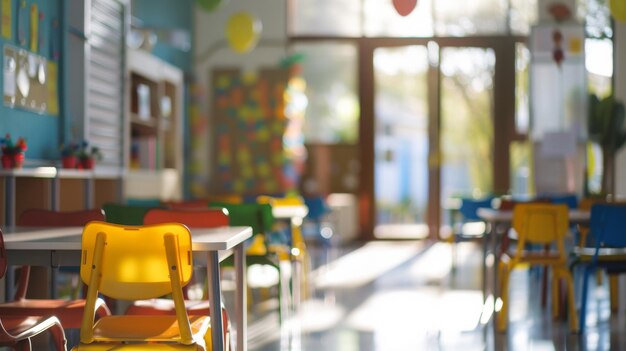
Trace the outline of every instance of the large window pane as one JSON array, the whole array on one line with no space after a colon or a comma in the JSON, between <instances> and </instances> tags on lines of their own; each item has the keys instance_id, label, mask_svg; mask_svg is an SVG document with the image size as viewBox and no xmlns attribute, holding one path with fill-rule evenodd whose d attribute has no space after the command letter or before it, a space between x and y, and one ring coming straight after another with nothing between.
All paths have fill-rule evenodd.
<instances>
[{"instance_id":1,"label":"large window pane","mask_svg":"<svg viewBox=\"0 0 626 351\"><path fill-rule=\"evenodd\" d=\"M441 194L443 204L451 197L461 195L478 195L493 192L493 118L492 114L493 98L493 78L495 67L495 55L492 49L470 48L443 48L441 58L442 58L441 71L442 75L441 86L442 109L441 114L441 137L442 163L441 167L442 183Z\"/></svg>"},{"instance_id":2,"label":"large window pane","mask_svg":"<svg viewBox=\"0 0 626 351\"><path fill-rule=\"evenodd\" d=\"M529 115L529 78L530 56L530 52L527 46L522 43L516 43L516 54L515 63L516 71L515 75L516 77L515 92L516 104L515 108L516 112L515 117L516 131L521 134L525 134L528 133L530 116Z\"/></svg>"},{"instance_id":3,"label":"large window pane","mask_svg":"<svg viewBox=\"0 0 626 351\"><path fill-rule=\"evenodd\" d=\"M587 71L587 75L590 93L594 94L601 98L611 95L612 91L613 61L613 44L611 39L585 39L585 64Z\"/></svg>"},{"instance_id":4,"label":"large window pane","mask_svg":"<svg viewBox=\"0 0 626 351\"><path fill-rule=\"evenodd\" d=\"M327 43L303 43L294 45L295 51L304 55L302 76L307 83L306 92L309 103L305 116L304 133L306 142L333 143L356 143L358 139L358 127L359 107L357 83L357 49L353 44Z\"/></svg>"},{"instance_id":5,"label":"large window pane","mask_svg":"<svg viewBox=\"0 0 626 351\"><path fill-rule=\"evenodd\" d=\"M290 23L291 35L318 35L341 36L361 36L361 0L292 0L292 22Z\"/></svg>"},{"instance_id":6,"label":"large window pane","mask_svg":"<svg viewBox=\"0 0 626 351\"><path fill-rule=\"evenodd\" d=\"M510 0L511 9L510 14L510 21L511 33L518 35L528 35L530 32L530 27L537 22L537 0Z\"/></svg>"},{"instance_id":7,"label":"large window pane","mask_svg":"<svg viewBox=\"0 0 626 351\"><path fill-rule=\"evenodd\" d=\"M429 234L426 222L426 210L428 201L428 107L427 90L428 52L425 46L407 46L395 48L377 48L374 53L375 85L375 172L376 226L374 234L377 238L403 237L408 238L422 238Z\"/></svg>"},{"instance_id":8,"label":"large window pane","mask_svg":"<svg viewBox=\"0 0 626 351\"><path fill-rule=\"evenodd\" d=\"M431 0L420 0L414 10L407 16L403 17L396 11L390 0L364 0L364 26L365 36L376 37L429 37L433 36L433 32L432 7Z\"/></svg>"},{"instance_id":9,"label":"large window pane","mask_svg":"<svg viewBox=\"0 0 626 351\"><path fill-rule=\"evenodd\" d=\"M471 1L449 0L436 0L434 5L435 31L437 35L444 36L468 36L478 34L502 34L507 33L507 9L506 2L498 0L475 0Z\"/></svg>"}]
</instances>

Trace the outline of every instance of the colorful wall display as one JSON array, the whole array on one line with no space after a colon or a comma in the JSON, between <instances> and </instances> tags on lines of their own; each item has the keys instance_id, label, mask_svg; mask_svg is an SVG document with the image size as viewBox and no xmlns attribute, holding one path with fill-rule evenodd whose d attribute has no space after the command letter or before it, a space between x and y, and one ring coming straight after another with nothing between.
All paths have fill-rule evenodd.
<instances>
[{"instance_id":1,"label":"colorful wall display","mask_svg":"<svg viewBox=\"0 0 626 351\"><path fill-rule=\"evenodd\" d=\"M212 193L265 194L283 193L295 189L295 182L286 173L290 166L290 162L285 153L283 141L288 122L285 112L285 94L289 78L288 69L264 69L255 74L246 74L238 70L219 69L213 70L213 135L214 145L212 187Z\"/></svg>"}]
</instances>

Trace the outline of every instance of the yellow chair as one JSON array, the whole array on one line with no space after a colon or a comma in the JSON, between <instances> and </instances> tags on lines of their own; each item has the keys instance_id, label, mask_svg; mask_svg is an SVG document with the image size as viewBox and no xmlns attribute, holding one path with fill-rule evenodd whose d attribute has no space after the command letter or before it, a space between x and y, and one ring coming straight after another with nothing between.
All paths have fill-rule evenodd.
<instances>
[{"instance_id":1,"label":"yellow chair","mask_svg":"<svg viewBox=\"0 0 626 351\"><path fill-rule=\"evenodd\" d=\"M300 277L301 298L307 297L308 287L306 278L310 271L310 267L308 255L304 238L302 234L302 222L303 218L290 218L289 224L289 229L291 236L291 248L281 245L270 245L269 250L277 254L281 260L287 260L292 259L298 261L302 266L302 273ZM274 197L263 195L257 197L257 203L262 204L269 204L274 208L297 206L306 206L304 201L300 196Z\"/></svg>"},{"instance_id":2,"label":"yellow chair","mask_svg":"<svg viewBox=\"0 0 626 351\"><path fill-rule=\"evenodd\" d=\"M172 223L149 226L125 226L96 221L87 224L83 231L81 264L80 269L81 279L88 285L87 300L80 333L80 344L72 350L142 350L146 349L167 350L185 350L204 351L210 348L210 320L208 316L188 316L185 308L182 289L191 279L193 266L191 234L185 225ZM132 315L119 315L103 317L94 323L95 302L99 293L117 299L132 300L149 299L171 294L176 310L175 315L154 316Z\"/></svg>"},{"instance_id":3,"label":"yellow chair","mask_svg":"<svg viewBox=\"0 0 626 351\"><path fill-rule=\"evenodd\" d=\"M518 236L518 244L514 253L507 252L502 255L499 264L499 272L501 288L502 307L497 316L497 326L499 331L505 331L507 326L509 302L508 297L509 274L516 265L526 264L533 266L542 266L552 268L552 312L555 319L559 314L559 285L561 279L565 280L568 289L569 319L570 330L575 333L578 329L578 318L573 295L574 291L572 277L568 268L567 261L568 256L564 246L564 238L568 230L568 207L563 204L522 204L515 205L512 224ZM528 251L524 249L527 244L538 244L542 246L555 244L557 251Z\"/></svg>"}]
</instances>

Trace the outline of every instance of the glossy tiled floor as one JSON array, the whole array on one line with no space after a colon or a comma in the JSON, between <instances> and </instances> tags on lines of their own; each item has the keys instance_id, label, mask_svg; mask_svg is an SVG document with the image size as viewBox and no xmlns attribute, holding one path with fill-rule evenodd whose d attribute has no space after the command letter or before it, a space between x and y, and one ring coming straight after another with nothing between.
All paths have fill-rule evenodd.
<instances>
[{"instance_id":1,"label":"glossy tiled floor","mask_svg":"<svg viewBox=\"0 0 626 351\"><path fill-rule=\"evenodd\" d=\"M540 307L538 272L522 269L515 270L511 279L511 305L509 331L505 334L495 333L489 313L483 314L481 284L481 254L479 248L470 243L460 244L457 251L458 267L454 274L450 271L451 251L447 243L404 242L374 242L358 248L344 246L326 254L322 249L309 248L314 262L310 280L310 290L307 298L279 324L276 312L261 312L260 304L254 306L249 318L249 351L276 351L281 350L326 351L481 350L626 350L626 321L624 308L610 317L607 290L605 286L594 287L590 296L587 329L583 335L573 335L568 332L566 320L552 321L549 308Z\"/></svg>"},{"instance_id":2,"label":"glossy tiled floor","mask_svg":"<svg viewBox=\"0 0 626 351\"><path fill-rule=\"evenodd\" d=\"M494 333L491 313L483 314L481 255L480 248L470 243L459 244L457 252L458 269L451 273L451 249L448 244L405 241L393 242L374 242L358 247L335 247L331 252L310 246L312 264L307 295L280 323L276 309L276 300L263 295L260 290L253 290L248 332L248 351L398 351L429 350L537 350L542 351L565 350L626 350L626 298L622 298L620 311L611 315L609 310L607 286L594 286L590 295L586 332L581 335L569 334L565 320L552 321L549 308L540 307L538 272L521 269L515 270L511 278L511 304L509 330L506 334ZM77 342L78 334L76 329L67 334L71 345ZM35 345L34 350L47 350L47 339ZM225 298L228 304L232 299L232 291L225 291ZM626 287L623 283L619 290L626 293Z\"/></svg>"}]
</instances>

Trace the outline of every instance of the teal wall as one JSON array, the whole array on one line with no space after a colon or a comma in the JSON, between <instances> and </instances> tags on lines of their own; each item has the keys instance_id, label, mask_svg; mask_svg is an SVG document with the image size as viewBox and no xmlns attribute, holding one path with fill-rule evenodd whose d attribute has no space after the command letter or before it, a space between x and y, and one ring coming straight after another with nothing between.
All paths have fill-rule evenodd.
<instances>
[{"instance_id":1,"label":"teal wall","mask_svg":"<svg viewBox=\"0 0 626 351\"><path fill-rule=\"evenodd\" d=\"M189 34L190 45L193 41L193 20L194 0L133 0L131 6L131 12L133 16L140 20L143 26L147 28L153 28L162 33L170 29L186 30ZM169 44L163 40L159 40L152 51L154 55L182 69L187 77L192 73L193 64L192 57L192 50L185 52ZM183 135L184 163L186 165L191 146L187 141L189 140L189 115L188 108L190 100L188 87L186 85L183 100L184 98L183 112L184 118L183 125L184 131ZM185 166L184 168L183 183L183 193L185 198L189 198L189 175ZM188 79L185 79L186 83L190 83Z\"/></svg>"},{"instance_id":2,"label":"teal wall","mask_svg":"<svg viewBox=\"0 0 626 351\"><path fill-rule=\"evenodd\" d=\"M64 103L72 103L72 99L66 96L64 78L68 75L63 70L64 53L63 48L68 37L66 24L63 17L66 12L63 6L69 6L67 1L61 0L26 0L26 9L30 9L32 4L37 4L39 11L43 13L43 18L39 24L41 39L38 54L52 60L51 48L52 24L53 19L59 19L59 28L56 33L60 52L58 70L59 116L40 114L23 109L6 107L0 102L0 136L9 133L15 139L21 136L27 138L28 148L26 155L27 160L57 161L59 157L59 146L71 127L65 120L66 112L64 108ZM143 26L164 29L175 28L185 30L192 35L193 29L193 16L194 0L133 0L131 10L132 14L143 22ZM189 74L192 68L192 51L185 52L165 42L158 42L153 51L155 55L182 69ZM17 37L17 8L21 0L11 0L12 37L8 39L0 37L0 45L8 44L26 49L27 45L19 45ZM0 74L0 87L2 87L4 77ZM185 101L189 100L185 92ZM191 36L189 42L194 42ZM184 124L188 125L186 117ZM185 103L185 117L187 112Z\"/></svg>"},{"instance_id":3,"label":"teal wall","mask_svg":"<svg viewBox=\"0 0 626 351\"><path fill-rule=\"evenodd\" d=\"M190 44L194 41L191 36L193 32L193 18L194 0L132 0L131 11L133 16L139 19L144 27L151 28L160 29L163 35L167 29L177 29L187 31L190 35ZM178 67L190 74L192 67L192 57L191 50L185 52L167 43L166 40L159 40L152 51L153 54Z\"/></svg>"},{"instance_id":4,"label":"teal wall","mask_svg":"<svg viewBox=\"0 0 626 351\"><path fill-rule=\"evenodd\" d=\"M38 113L16 108L10 108L0 102L0 134L10 133L14 140L21 136L27 138L28 149L26 153L26 159L40 159L53 160L58 158L58 148L60 137L61 117ZM30 10L32 4L37 4L39 12L43 12L43 17L40 21L39 26L41 39L38 54L45 57L49 60L52 58L50 47L52 20L57 18L61 24L61 0L26 0L26 9ZM0 43L2 47L6 44L27 49L27 45L19 45L17 37L18 30L17 23L17 7L20 1L16 0L11 0L12 37L8 39L0 36ZM0 74L0 88L4 83L4 77ZM26 38L30 37L30 25L26 32ZM2 55L2 63L4 66L4 59ZM61 44L60 38L57 43ZM61 90L57 89L61 95ZM61 77L61 71L58 76Z\"/></svg>"}]
</instances>

